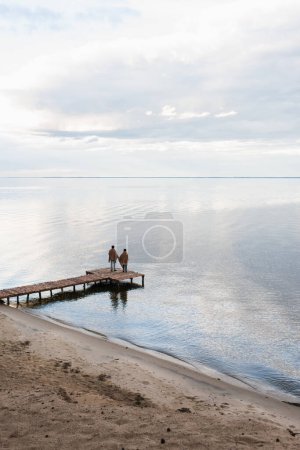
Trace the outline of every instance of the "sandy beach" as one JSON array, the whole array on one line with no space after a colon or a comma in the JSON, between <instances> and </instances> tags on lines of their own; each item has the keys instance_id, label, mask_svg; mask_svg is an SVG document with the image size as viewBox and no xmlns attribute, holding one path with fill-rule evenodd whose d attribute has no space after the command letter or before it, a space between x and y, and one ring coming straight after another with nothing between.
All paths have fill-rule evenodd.
<instances>
[{"instance_id":1,"label":"sandy beach","mask_svg":"<svg viewBox=\"0 0 300 450\"><path fill-rule=\"evenodd\" d=\"M168 357L159 358L154 354L108 341L105 337L39 318L20 310L0 305L1 336L0 385L1 403L0 434L0 447L4 449L111 449L121 450L152 449L243 449L259 447L269 449L298 449L300 445L300 408L245 388L239 383L232 383L200 373L190 366Z\"/></svg>"}]
</instances>

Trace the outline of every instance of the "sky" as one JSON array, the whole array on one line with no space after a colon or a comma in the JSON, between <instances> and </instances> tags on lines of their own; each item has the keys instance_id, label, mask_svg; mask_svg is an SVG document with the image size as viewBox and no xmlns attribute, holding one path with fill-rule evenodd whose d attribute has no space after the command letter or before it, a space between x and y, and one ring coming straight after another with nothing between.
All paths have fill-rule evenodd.
<instances>
[{"instance_id":1,"label":"sky","mask_svg":"<svg viewBox=\"0 0 300 450\"><path fill-rule=\"evenodd\" d=\"M299 176L300 171L300 0L88 0L87 0L0 0L0 176Z\"/></svg>"}]
</instances>

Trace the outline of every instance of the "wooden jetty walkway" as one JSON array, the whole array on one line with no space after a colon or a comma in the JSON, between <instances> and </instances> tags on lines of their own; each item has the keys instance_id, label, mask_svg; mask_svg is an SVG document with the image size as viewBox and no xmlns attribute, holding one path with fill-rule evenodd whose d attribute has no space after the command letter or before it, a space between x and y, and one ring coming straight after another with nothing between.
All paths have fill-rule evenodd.
<instances>
[{"instance_id":1,"label":"wooden jetty walkway","mask_svg":"<svg viewBox=\"0 0 300 450\"><path fill-rule=\"evenodd\" d=\"M142 278L142 287L144 287L144 279L145 275L140 273L130 271L128 272L124 272L120 270L113 272L107 268L87 270L85 275L72 278L58 280L56 281L51 281L35 284L16 287L0 290L0 300L6 299L9 306L10 302L10 299L15 297L19 303L19 297L26 295L26 300L28 303L30 294L39 294L39 298L42 299L42 292L50 292L50 296L52 297L55 290L63 291L66 288L73 288L74 293L76 290L76 286L82 286L84 291L85 291L87 285L93 283L119 283L126 280L130 280L131 284L133 283L133 279L140 277Z\"/></svg>"}]
</instances>

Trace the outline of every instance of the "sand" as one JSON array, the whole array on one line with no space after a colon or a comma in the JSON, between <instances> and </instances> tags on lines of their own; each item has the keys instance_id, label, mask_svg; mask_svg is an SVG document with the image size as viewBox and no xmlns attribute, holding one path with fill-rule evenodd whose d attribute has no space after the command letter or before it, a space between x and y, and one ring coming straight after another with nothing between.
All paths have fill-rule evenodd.
<instances>
[{"instance_id":1,"label":"sand","mask_svg":"<svg viewBox=\"0 0 300 450\"><path fill-rule=\"evenodd\" d=\"M244 387L240 382L233 383L201 373L189 365L168 357L160 358L148 352L109 341L104 337L36 317L23 311L0 305L0 412L0 449L103 449L129 450L156 449L243 449L260 447L267 449L300 449L300 408L269 397Z\"/></svg>"}]
</instances>

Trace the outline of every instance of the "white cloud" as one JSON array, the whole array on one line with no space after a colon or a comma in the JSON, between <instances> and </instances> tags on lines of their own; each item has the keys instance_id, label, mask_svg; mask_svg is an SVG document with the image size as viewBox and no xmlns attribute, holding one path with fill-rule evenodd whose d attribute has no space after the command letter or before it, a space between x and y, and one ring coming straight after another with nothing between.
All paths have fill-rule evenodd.
<instances>
[{"instance_id":1,"label":"white cloud","mask_svg":"<svg viewBox=\"0 0 300 450\"><path fill-rule=\"evenodd\" d=\"M203 118L208 117L212 115L211 112L206 111L202 112L188 112L190 111L182 112L177 112L176 108L172 106L168 105L166 105L162 107L162 109L160 115L169 119L173 119L176 118L180 120L186 120L186 121L190 120ZM235 116L239 113L233 110L229 110L231 111L221 111L223 112L213 114L214 119L215 118L225 118Z\"/></svg>"},{"instance_id":2,"label":"white cloud","mask_svg":"<svg viewBox=\"0 0 300 450\"><path fill-rule=\"evenodd\" d=\"M200 112L202 113L194 112L182 112L178 113L175 107L170 105L166 105L162 107L160 115L169 119L177 118L180 120L189 120L198 118L202 118L210 116L210 112Z\"/></svg>"},{"instance_id":3,"label":"white cloud","mask_svg":"<svg viewBox=\"0 0 300 450\"><path fill-rule=\"evenodd\" d=\"M237 115L237 112L233 110L225 112L221 112L214 115L214 117L219 118L224 118Z\"/></svg>"},{"instance_id":4,"label":"white cloud","mask_svg":"<svg viewBox=\"0 0 300 450\"><path fill-rule=\"evenodd\" d=\"M184 120L188 120L197 118L201 118L210 116L211 113L209 112L203 112L199 113L193 112L184 112L179 115L180 120L181 119Z\"/></svg>"},{"instance_id":5,"label":"white cloud","mask_svg":"<svg viewBox=\"0 0 300 450\"><path fill-rule=\"evenodd\" d=\"M123 138L125 149L129 140L151 137L158 149L162 150L161 142L182 142L188 139L201 145L210 141L239 140L243 143L253 140L287 141L299 137L300 114L298 98L300 39L300 3L295 0L252 1L218 0L166 0L162 2L141 0L110 0L44 1L42 11L39 0L27 0L25 9L23 0L15 0L6 4L6 12L0 20L0 48L1 56L0 81L0 130L26 134L51 132L53 136L65 134L69 136L107 136ZM49 149L46 141L38 150L47 158ZM47 26L36 24L39 14ZM66 152L65 147L59 147L61 152ZM292 154L285 146L287 156Z\"/></svg>"},{"instance_id":6,"label":"white cloud","mask_svg":"<svg viewBox=\"0 0 300 450\"><path fill-rule=\"evenodd\" d=\"M41 175L108 176L116 175L131 176L150 176L154 174L158 176L268 176L294 176L299 173L300 165L300 148L299 143L291 141L289 143L261 141L242 141L238 140L198 142L180 140L176 141L141 139L127 139L105 138L92 135L85 137L52 137L45 135L13 135L9 134L4 138L0 136L0 176L18 175L29 176ZM118 173L118 167L122 167L122 173ZM7 161L3 166L3 159Z\"/></svg>"},{"instance_id":7,"label":"white cloud","mask_svg":"<svg viewBox=\"0 0 300 450\"><path fill-rule=\"evenodd\" d=\"M167 117L165 118L171 119L177 116L176 108L172 106L168 105L166 105L162 107L161 114L159 114L163 117Z\"/></svg>"}]
</instances>

